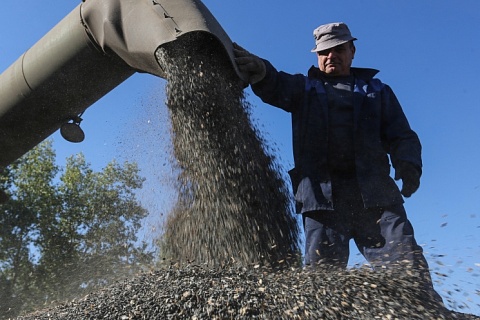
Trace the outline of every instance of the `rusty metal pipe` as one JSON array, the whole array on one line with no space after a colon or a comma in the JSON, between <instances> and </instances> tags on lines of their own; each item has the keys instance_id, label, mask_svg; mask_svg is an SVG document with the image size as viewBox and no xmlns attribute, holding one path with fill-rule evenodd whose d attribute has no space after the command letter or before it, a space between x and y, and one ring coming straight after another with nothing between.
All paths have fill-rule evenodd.
<instances>
[{"instance_id":1,"label":"rusty metal pipe","mask_svg":"<svg viewBox=\"0 0 480 320\"><path fill-rule=\"evenodd\" d=\"M0 167L5 167L42 141L71 119L77 116L102 97L136 72L145 72L164 78L169 77L155 59L155 52L161 46L176 40L192 32L206 33L216 40L228 59L233 61L233 51L230 39L217 21L200 0L86 0L79 5L5 71L0 76ZM242 76L233 62L232 64L240 80ZM187 48L193 52L196 48Z\"/></svg>"}]
</instances>

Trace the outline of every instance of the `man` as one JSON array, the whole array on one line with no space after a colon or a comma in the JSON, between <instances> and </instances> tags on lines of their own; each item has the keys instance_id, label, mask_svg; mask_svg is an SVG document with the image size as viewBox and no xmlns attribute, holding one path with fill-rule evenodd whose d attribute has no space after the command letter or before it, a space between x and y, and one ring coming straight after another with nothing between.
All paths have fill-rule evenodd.
<instances>
[{"instance_id":1,"label":"man","mask_svg":"<svg viewBox=\"0 0 480 320\"><path fill-rule=\"evenodd\" d=\"M409 197L418 189L422 172L421 145L417 135L410 127L399 103L390 87L374 77L378 70L351 67L356 51L355 40L346 24L340 22L323 25L314 30L315 48L311 51L317 54L318 68L311 66L307 76L299 74L293 75L277 71L267 60L261 59L235 44L234 52L239 70L246 75L254 93L267 103L292 113L293 145L295 168L289 172L292 180L298 212L302 214L306 238L305 264L346 268L349 256L349 241L353 238L359 250L374 268L397 267L409 266L420 272L428 289L436 299L441 299L433 289L427 263L414 237L413 229L406 215L402 196ZM390 175L389 155L395 171L395 179L402 180L401 192Z\"/></svg>"}]
</instances>

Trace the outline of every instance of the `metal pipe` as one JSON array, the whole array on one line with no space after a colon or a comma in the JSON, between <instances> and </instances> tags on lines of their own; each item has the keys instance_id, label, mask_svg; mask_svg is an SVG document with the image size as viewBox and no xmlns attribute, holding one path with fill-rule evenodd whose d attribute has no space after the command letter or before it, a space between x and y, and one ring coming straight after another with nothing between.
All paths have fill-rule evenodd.
<instances>
[{"instance_id":1,"label":"metal pipe","mask_svg":"<svg viewBox=\"0 0 480 320\"><path fill-rule=\"evenodd\" d=\"M108 57L96 48L95 44L90 40L80 19L80 5L60 22L45 36L26 52L12 65L0 75L0 167L6 166L21 156L50 135L73 116L77 115L133 74L134 70L121 60Z\"/></svg>"},{"instance_id":2,"label":"metal pipe","mask_svg":"<svg viewBox=\"0 0 480 320\"><path fill-rule=\"evenodd\" d=\"M78 6L14 63L0 75L0 168L8 165L60 128L63 124L76 117L94 103L136 72L145 72L164 78L168 77L157 61L155 53L160 46L176 40L189 33L194 32L206 33L217 41L229 60L233 62L233 53L232 44L227 34L200 0L85 0ZM242 78L235 63L231 63L238 76Z\"/></svg>"}]
</instances>

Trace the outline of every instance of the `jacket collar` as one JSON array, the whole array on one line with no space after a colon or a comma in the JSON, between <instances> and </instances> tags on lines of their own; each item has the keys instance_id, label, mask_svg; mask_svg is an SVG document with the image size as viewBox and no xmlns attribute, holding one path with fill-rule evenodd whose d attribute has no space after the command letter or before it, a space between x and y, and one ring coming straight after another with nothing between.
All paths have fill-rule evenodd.
<instances>
[{"instance_id":1,"label":"jacket collar","mask_svg":"<svg viewBox=\"0 0 480 320\"><path fill-rule=\"evenodd\" d=\"M367 81L371 80L379 71L380 70L368 68L362 68L352 67L351 70L352 74L357 78ZM308 77L310 78L321 79L323 73L317 67L313 66L308 70Z\"/></svg>"}]
</instances>

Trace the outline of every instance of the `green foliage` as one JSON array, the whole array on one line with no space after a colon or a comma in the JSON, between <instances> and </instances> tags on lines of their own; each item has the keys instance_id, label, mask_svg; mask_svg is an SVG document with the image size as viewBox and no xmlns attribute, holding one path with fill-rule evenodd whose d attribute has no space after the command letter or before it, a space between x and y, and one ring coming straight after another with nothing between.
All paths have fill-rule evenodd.
<instances>
[{"instance_id":1,"label":"green foliage","mask_svg":"<svg viewBox=\"0 0 480 320\"><path fill-rule=\"evenodd\" d=\"M10 199L0 206L0 315L7 318L42 305L73 298L128 274L137 272L152 262L153 253L148 251L146 243L139 243L137 233L147 212L137 201L134 191L141 188L144 180L140 177L137 164L125 162L122 166L112 160L101 172L94 172L82 154L69 157L64 168L55 165L55 155L51 141L47 140L10 166L0 175L0 188L5 189Z\"/></svg>"}]
</instances>

